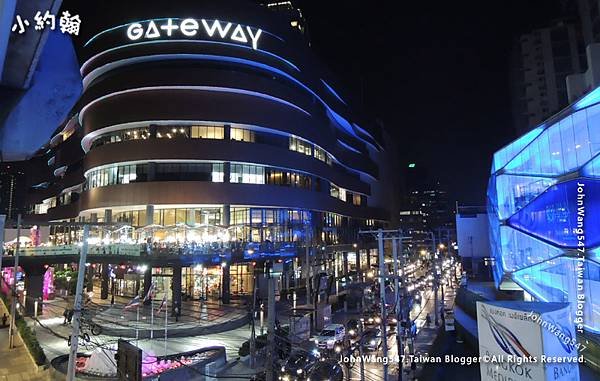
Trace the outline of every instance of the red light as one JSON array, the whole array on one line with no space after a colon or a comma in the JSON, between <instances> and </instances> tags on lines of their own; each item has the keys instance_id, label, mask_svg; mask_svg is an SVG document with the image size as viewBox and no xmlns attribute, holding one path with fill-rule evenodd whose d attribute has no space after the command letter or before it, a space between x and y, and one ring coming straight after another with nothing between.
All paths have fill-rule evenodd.
<instances>
[{"instance_id":1,"label":"red light","mask_svg":"<svg viewBox=\"0 0 600 381\"><path fill-rule=\"evenodd\" d=\"M121 269L125 269L127 267L125 265L121 265L120 267Z\"/></svg>"}]
</instances>

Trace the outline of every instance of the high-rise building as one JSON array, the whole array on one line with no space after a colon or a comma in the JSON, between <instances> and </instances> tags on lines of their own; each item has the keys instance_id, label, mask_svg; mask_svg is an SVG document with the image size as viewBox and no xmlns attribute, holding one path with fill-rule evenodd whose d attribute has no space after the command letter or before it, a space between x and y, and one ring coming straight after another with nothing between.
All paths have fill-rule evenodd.
<instances>
[{"instance_id":1,"label":"high-rise building","mask_svg":"<svg viewBox=\"0 0 600 381\"><path fill-rule=\"evenodd\" d=\"M453 209L449 202L448 195L442 184L438 182L431 184L427 175L427 169L412 163L405 170L403 174L405 181L405 196L401 199L400 214L400 225L405 235L411 237L410 245L416 250L429 249L432 243L431 233L435 234L436 240L443 241L449 244L455 236L454 230L454 216Z\"/></svg>"},{"instance_id":2,"label":"high-rise building","mask_svg":"<svg viewBox=\"0 0 600 381\"><path fill-rule=\"evenodd\" d=\"M595 42L600 42L600 0L577 0L577 4L583 37L583 40L586 46Z\"/></svg>"},{"instance_id":3,"label":"high-rise building","mask_svg":"<svg viewBox=\"0 0 600 381\"><path fill-rule=\"evenodd\" d=\"M512 67L511 74L513 121L518 133L523 134L566 106L568 102L566 76L573 73L582 71L585 67L585 62L583 44L576 25L570 22L560 21L551 26L534 30L521 36L515 44L512 54Z\"/></svg>"},{"instance_id":4,"label":"high-rise building","mask_svg":"<svg viewBox=\"0 0 600 381\"><path fill-rule=\"evenodd\" d=\"M258 3L266 7L271 11L278 13L284 17L288 18L289 23L292 28L297 30L301 32L302 34L306 34L306 21L302 13L301 9L296 6L293 1L262 0L258 0Z\"/></svg>"},{"instance_id":5,"label":"high-rise building","mask_svg":"<svg viewBox=\"0 0 600 381\"><path fill-rule=\"evenodd\" d=\"M0 214L6 215L7 220L16 220L18 213L24 213L26 210L24 206L25 202L26 178L23 169L16 165L12 164L0 164Z\"/></svg>"}]
</instances>

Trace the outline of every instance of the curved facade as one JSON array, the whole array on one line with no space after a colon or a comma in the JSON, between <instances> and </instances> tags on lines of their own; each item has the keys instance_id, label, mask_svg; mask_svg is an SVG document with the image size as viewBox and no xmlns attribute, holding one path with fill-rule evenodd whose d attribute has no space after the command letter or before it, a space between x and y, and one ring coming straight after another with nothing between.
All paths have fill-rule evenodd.
<instances>
[{"instance_id":1,"label":"curved facade","mask_svg":"<svg viewBox=\"0 0 600 381\"><path fill-rule=\"evenodd\" d=\"M388 156L378 128L366 122L353 112L344 98L334 90L323 69L307 48L301 36L266 10L246 5L225 11L208 5L198 5L181 12L188 18L149 16L100 27L94 35L86 36L79 49L84 90L73 118L51 144L47 156L51 179L37 191L38 211L54 221L74 219L110 222L124 222L139 227L158 224L164 226L210 224L232 229L232 239L250 242L298 240L310 223L313 235L323 242L332 244L353 242L360 227L381 224L390 219L391 195L383 191L390 175L385 161Z\"/></svg>"},{"instance_id":2,"label":"curved facade","mask_svg":"<svg viewBox=\"0 0 600 381\"><path fill-rule=\"evenodd\" d=\"M501 288L511 279L537 299L550 302L570 302L575 312L579 311L581 328L594 332L600 332L600 314L598 310L600 281L600 98L592 93L537 128L497 152L494 156L491 176L488 189L488 204L490 220L490 240L495 258L495 277Z\"/></svg>"}]
</instances>

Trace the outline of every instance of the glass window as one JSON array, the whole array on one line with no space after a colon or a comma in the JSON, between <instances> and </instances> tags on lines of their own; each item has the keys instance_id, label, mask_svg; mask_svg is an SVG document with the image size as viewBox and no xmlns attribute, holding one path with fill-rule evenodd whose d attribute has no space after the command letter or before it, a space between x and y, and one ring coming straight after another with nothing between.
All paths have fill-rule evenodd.
<instances>
[{"instance_id":1,"label":"glass window","mask_svg":"<svg viewBox=\"0 0 600 381\"><path fill-rule=\"evenodd\" d=\"M237 128L231 128L230 132L231 140L234 140L248 142L255 142L255 132L250 130Z\"/></svg>"},{"instance_id":2,"label":"glass window","mask_svg":"<svg viewBox=\"0 0 600 381\"><path fill-rule=\"evenodd\" d=\"M312 156L312 145L309 143L296 137L290 137L289 140L289 149L296 152L304 154L310 156Z\"/></svg>"}]
</instances>

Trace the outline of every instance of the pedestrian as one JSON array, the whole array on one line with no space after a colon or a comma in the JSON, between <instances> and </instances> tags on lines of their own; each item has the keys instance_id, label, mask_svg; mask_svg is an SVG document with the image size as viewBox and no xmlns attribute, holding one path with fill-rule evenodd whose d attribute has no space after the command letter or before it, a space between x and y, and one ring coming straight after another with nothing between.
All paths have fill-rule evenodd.
<instances>
[{"instance_id":1,"label":"pedestrian","mask_svg":"<svg viewBox=\"0 0 600 381\"><path fill-rule=\"evenodd\" d=\"M8 318L5 312L2 317L2 326L5 327L6 325L7 320Z\"/></svg>"},{"instance_id":2,"label":"pedestrian","mask_svg":"<svg viewBox=\"0 0 600 381\"><path fill-rule=\"evenodd\" d=\"M74 314L74 310L72 309L70 309L68 313L68 323L70 324L72 323L72 319Z\"/></svg>"},{"instance_id":3,"label":"pedestrian","mask_svg":"<svg viewBox=\"0 0 600 381\"><path fill-rule=\"evenodd\" d=\"M174 309L174 313L176 322L178 322L179 321L180 311L178 304L176 302Z\"/></svg>"},{"instance_id":4,"label":"pedestrian","mask_svg":"<svg viewBox=\"0 0 600 381\"><path fill-rule=\"evenodd\" d=\"M68 320L68 315L69 311L66 307L63 313L64 321L63 320L63 325L66 325Z\"/></svg>"},{"instance_id":5,"label":"pedestrian","mask_svg":"<svg viewBox=\"0 0 600 381\"><path fill-rule=\"evenodd\" d=\"M430 327L431 323L431 319L430 314L427 314L426 317L426 323L427 327Z\"/></svg>"}]
</instances>

